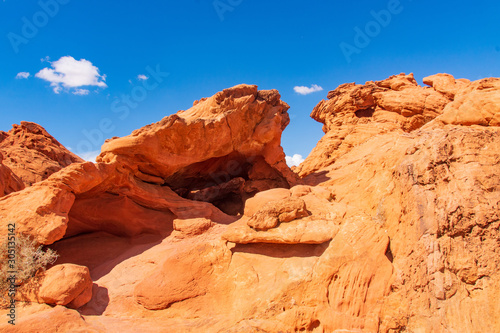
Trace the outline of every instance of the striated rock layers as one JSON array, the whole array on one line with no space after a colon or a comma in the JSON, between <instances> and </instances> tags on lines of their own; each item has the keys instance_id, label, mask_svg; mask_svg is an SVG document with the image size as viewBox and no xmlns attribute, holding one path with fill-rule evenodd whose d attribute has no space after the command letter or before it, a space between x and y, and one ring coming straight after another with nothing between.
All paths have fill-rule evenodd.
<instances>
[{"instance_id":1,"label":"striated rock layers","mask_svg":"<svg viewBox=\"0 0 500 333\"><path fill-rule=\"evenodd\" d=\"M43 327L38 331L135 332L492 332L500 331L500 198L500 79L492 78L471 82L440 73L423 80L430 88L419 87L411 75L400 74L383 81L343 85L328 94L329 100L320 102L311 115L324 124L325 136L297 171L303 177L299 180L285 164L279 136L288 122L287 107L276 91L258 91L255 86L240 85L194 103L193 107L133 132L131 136L106 141L97 163L79 163L68 166L47 179L0 199L1 219L15 221L20 231L34 236L40 243L49 244L60 254L57 265L48 270L35 303L19 303L17 326L0 325L0 331L21 332ZM91 292L86 266L93 284ZM61 289L55 288L60 275ZM54 308L39 303L58 304Z\"/></svg>"}]
</instances>

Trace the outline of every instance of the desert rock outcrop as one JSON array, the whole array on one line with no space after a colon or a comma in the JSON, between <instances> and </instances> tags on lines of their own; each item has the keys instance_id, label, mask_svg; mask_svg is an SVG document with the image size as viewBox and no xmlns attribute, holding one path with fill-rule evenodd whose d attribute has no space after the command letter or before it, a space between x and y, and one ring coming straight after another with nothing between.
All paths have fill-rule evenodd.
<instances>
[{"instance_id":1,"label":"desert rock outcrop","mask_svg":"<svg viewBox=\"0 0 500 333\"><path fill-rule=\"evenodd\" d=\"M32 122L22 121L19 126L15 124L11 130L7 132L0 131L0 151L4 159L3 164L11 169L15 175L21 179L26 186L28 186L48 178L52 174L73 163L79 163L84 161L81 158L71 152L62 145L41 126Z\"/></svg>"},{"instance_id":2,"label":"desert rock outcrop","mask_svg":"<svg viewBox=\"0 0 500 333\"><path fill-rule=\"evenodd\" d=\"M412 75L399 74L382 81L341 85L314 109L312 117L324 124L325 135L298 170L301 179L286 166L280 143L281 132L288 122L287 108L276 91L258 91L256 86L240 85L195 102L194 106L104 145L97 163L74 163L31 186L0 198L0 217L17 222L19 230L54 248L61 256L52 269L68 264L88 267L93 290L90 301L67 305L78 310L35 304L21 305L19 327L0 326L0 330L16 332L33 328L34 323L62 331L187 332L500 332L500 174L499 79L490 78L472 82L441 73L424 79L425 88L418 85Z\"/></svg>"}]
</instances>

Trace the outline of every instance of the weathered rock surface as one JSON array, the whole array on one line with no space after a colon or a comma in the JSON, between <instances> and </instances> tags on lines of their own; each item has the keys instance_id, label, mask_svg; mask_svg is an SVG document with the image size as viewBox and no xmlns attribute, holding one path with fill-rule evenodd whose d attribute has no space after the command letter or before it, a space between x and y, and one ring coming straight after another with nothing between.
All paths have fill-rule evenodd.
<instances>
[{"instance_id":1,"label":"weathered rock surface","mask_svg":"<svg viewBox=\"0 0 500 333\"><path fill-rule=\"evenodd\" d=\"M64 332L90 332L92 333L103 332L105 330L94 328L87 324L85 320L77 311L61 306L57 306L53 308L46 305L44 306L38 306L34 305L27 309L22 309L17 314L17 319L14 326L5 322L0 323L0 331L12 333L37 332L43 333Z\"/></svg>"},{"instance_id":2,"label":"weathered rock surface","mask_svg":"<svg viewBox=\"0 0 500 333\"><path fill-rule=\"evenodd\" d=\"M305 203L301 198L286 198L278 201L267 203L254 214L247 222L248 226L256 230L267 230L275 227L284 222L289 222L299 218L309 216Z\"/></svg>"},{"instance_id":3,"label":"weathered rock surface","mask_svg":"<svg viewBox=\"0 0 500 333\"><path fill-rule=\"evenodd\" d=\"M24 189L24 185L22 181L13 173L11 169L6 166L2 164L3 157L0 151L0 197L4 196L11 193Z\"/></svg>"},{"instance_id":4,"label":"weathered rock surface","mask_svg":"<svg viewBox=\"0 0 500 333\"><path fill-rule=\"evenodd\" d=\"M66 305L67 307L76 309L89 302L92 297L92 282L89 270L87 267L71 264L55 265L46 271L40 286L39 295L40 300L47 304L58 305Z\"/></svg>"},{"instance_id":5,"label":"weathered rock surface","mask_svg":"<svg viewBox=\"0 0 500 333\"><path fill-rule=\"evenodd\" d=\"M209 98L196 101L191 109L178 112L153 125L147 126L133 132L130 136L109 140L105 143L97 160L108 163L118 160L130 167L137 178L150 183L166 185L179 193L186 193L189 198L208 201L213 203L233 201L241 197L245 199L259 191L277 187L288 187L296 181L295 176L286 165L284 152L280 145L282 132L289 122L287 111L289 106L280 100L280 95L276 90L258 91L255 85L240 85L222 91Z\"/></svg>"},{"instance_id":6,"label":"weathered rock surface","mask_svg":"<svg viewBox=\"0 0 500 333\"><path fill-rule=\"evenodd\" d=\"M0 152L4 158L3 164L11 169L15 175L21 179L26 186L30 186L35 183L46 179L52 174L73 163L80 163L84 161L81 158L71 152L62 145L41 126L31 122L22 121L20 125L13 125L13 128L8 132L0 131Z\"/></svg>"},{"instance_id":7,"label":"weathered rock surface","mask_svg":"<svg viewBox=\"0 0 500 333\"><path fill-rule=\"evenodd\" d=\"M331 164L339 157L347 153L354 147L379 134L395 131L408 132L416 130L442 113L444 108L452 99L447 95L428 87L424 88L418 85L412 74L408 75L400 74L382 81L368 82L364 85L358 85L354 83L343 84L333 91L328 92L328 100L321 101L314 109L311 114L312 118L324 124L323 129L325 135L307 158L296 170L301 176L305 176Z\"/></svg>"},{"instance_id":8,"label":"weathered rock surface","mask_svg":"<svg viewBox=\"0 0 500 333\"><path fill-rule=\"evenodd\" d=\"M221 241L214 244L203 244L185 251L181 249L173 253L166 259L161 268L156 270L136 286L134 291L134 295L138 303L151 310L164 309L174 303L204 295L215 281L215 278L223 272L230 261L230 252Z\"/></svg>"},{"instance_id":9,"label":"weathered rock surface","mask_svg":"<svg viewBox=\"0 0 500 333\"><path fill-rule=\"evenodd\" d=\"M69 308L76 309L88 303L92 297L92 288L93 284L88 267L74 264L59 264L45 271L40 271L31 279L21 285L17 292L16 297L18 301L43 303L51 305L63 305Z\"/></svg>"},{"instance_id":10,"label":"weathered rock surface","mask_svg":"<svg viewBox=\"0 0 500 333\"><path fill-rule=\"evenodd\" d=\"M32 235L42 244L50 244L62 238L93 231L104 231L118 235L134 236L145 232L169 234L172 230L172 221L176 218L209 218L215 222L228 223L235 219L220 211L215 205L233 215L242 212L244 201L258 191L276 187L289 187L297 178L286 165L283 151L280 145L281 133L289 121L287 111L288 105L281 101L277 91L258 91L256 86L242 85L222 91L210 98L198 102L190 109L165 118L161 121L138 130L128 137L110 140L103 147L103 151L96 164L90 162L73 164L30 188L0 200L0 216L7 220L17 221L19 231ZM17 204L18 210L10 209Z\"/></svg>"},{"instance_id":11,"label":"weathered rock surface","mask_svg":"<svg viewBox=\"0 0 500 333\"><path fill-rule=\"evenodd\" d=\"M183 236L194 236L199 235L203 233L215 224L211 220L204 218L197 218L195 219L177 219L173 221L173 226L174 230Z\"/></svg>"},{"instance_id":12,"label":"weathered rock surface","mask_svg":"<svg viewBox=\"0 0 500 333\"><path fill-rule=\"evenodd\" d=\"M55 248L61 256L56 264L72 264L88 266L93 283L91 300L76 311L47 308L37 304L21 306L19 328L31 330L37 319L53 330L141 332L173 331L183 332L500 332L500 128L497 124L499 87L497 78L471 82L440 73L424 80L430 87L419 87L411 75L398 75L382 81L340 86L313 110L313 117L323 122L326 135L298 170L304 177L298 182L285 165L278 139L287 121L286 107L275 91L260 92L253 86L237 86L195 103L194 107L134 132L131 136L106 142L98 163L73 164L30 187L0 198L0 217L16 220L20 230Z\"/></svg>"}]
</instances>

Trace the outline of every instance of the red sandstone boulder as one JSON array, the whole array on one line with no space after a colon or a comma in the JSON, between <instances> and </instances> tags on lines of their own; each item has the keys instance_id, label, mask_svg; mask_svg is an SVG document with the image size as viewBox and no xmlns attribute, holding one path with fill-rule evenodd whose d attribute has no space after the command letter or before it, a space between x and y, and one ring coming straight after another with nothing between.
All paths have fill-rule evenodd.
<instances>
[{"instance_id":1,"label":"red sandstone boulder","mask_svg":"<svg viewBox=\"0 0 500 333\"><path fill-rule=\"evenodd\" d=\"M46 271L42 279L39 291L39 300L45 303L55 305L62 305L76 309L87 303L92 297L92 281L88 267L69 264L63 264L54 266Z\"/></svg>"},{"instance_id":2,"label":"red sandstone boulder","mask_svg":"<svg viewBox=\"0 0 500 333\"><path fill-rule=\"evenodd\" d=\"M43 303L51 305L62 305L71 308L76 309L88 303L92 297L92 287L93 283L91 278L89 269L84 266L67 263L56 265L45 271L39 271L34 277L29 280L24 282L18 290L16 295L17 301Z\"/></svg>"},{"instance_id":3,"label":"red sandstone boulder","mask_svg":"<svg viewBox=\"0 0 500 333\"><path fill-rule=\"evenodd\" d=\"M291 194L289 189L278 188L277 189L273 189L257 193L253 198L248 199L245 204L244 212L245 216L251 217L262 207L267 204L271 202L279 201L279 200L288 198Z\"/></svg>"},{"instance_id":4,"label":"red sandstone boulder","mask_svg":"<svg viewBox=\"0 0 500 333\"><path fill-rule=\"evenodd\" d=\"M306 208L305 202L299 198L288 198L277 201L270 202L260 208L247 222L248 226L256 230L267 230L275 227L284 222L289 222L299 218L309 216L309 213Z\"/></svg>"}]
</instances>

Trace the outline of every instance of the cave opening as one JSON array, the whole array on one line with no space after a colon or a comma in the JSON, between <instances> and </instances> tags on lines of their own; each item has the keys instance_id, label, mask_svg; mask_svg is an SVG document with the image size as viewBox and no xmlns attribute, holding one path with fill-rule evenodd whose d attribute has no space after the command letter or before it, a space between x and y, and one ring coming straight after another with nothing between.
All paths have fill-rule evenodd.
<instances>
[{"instance_id":1,"label":"cave opening","mask_svg":"<svg viewBox=\"0 0 500 333\"><path fill-rule=\"evenodd\" d=\"M248 156L238 153L232 153L222 157L213 158L187 166L166 179L164 185L168 186L178 194L183 197L191 200L209 202L213 204L225 213L234 216L243 213L244 205L246 200L261 191L277 187L289 187L288 182L280 173L267 164L262 156Z\"/></svg>"},{"instance_id":2,"label":"cave opening","mask_svg":"<svg viewBox=\"0 0 500 333\"><path fill-rule=\"evenodd\" d=\"M374 108L368 108L366 109L362 109L355 112L356 117L361 118L365 118L372 117L374 113Z\"/></svg>"}]
</instances>

